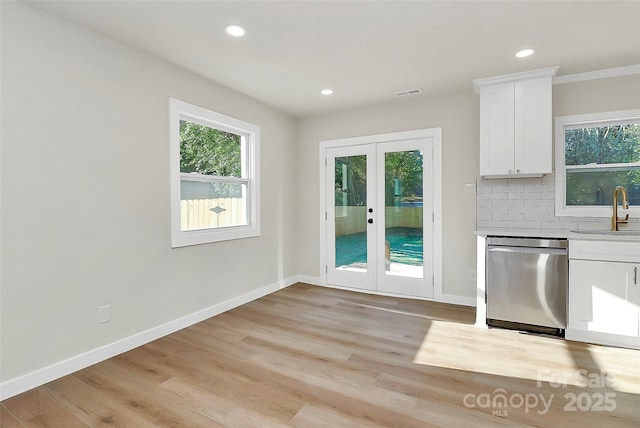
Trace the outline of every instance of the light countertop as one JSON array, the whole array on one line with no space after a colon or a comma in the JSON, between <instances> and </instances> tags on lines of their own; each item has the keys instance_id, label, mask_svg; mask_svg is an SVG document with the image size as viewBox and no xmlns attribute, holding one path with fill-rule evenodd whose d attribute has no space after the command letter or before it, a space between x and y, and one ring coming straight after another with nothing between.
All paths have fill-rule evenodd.
<instances>
[{"instance_id":1,"label":"light countertop","mask_svg":"<svg viewBox=\"0 0 640 428\"><path fill-rule=\"evenodd\" d=\"M608 230L602 230L603 234L597 233L577 233L569 230L557 229L522 229L500 228L494 229L478 229L475 233L479 236L505 236L522 237L545 238L564 238L572 240L586 240L611 241L640 242L640 232L634 235L625 235L623 230L621 234L615 234Z\"/></svg>"}]
</instances>

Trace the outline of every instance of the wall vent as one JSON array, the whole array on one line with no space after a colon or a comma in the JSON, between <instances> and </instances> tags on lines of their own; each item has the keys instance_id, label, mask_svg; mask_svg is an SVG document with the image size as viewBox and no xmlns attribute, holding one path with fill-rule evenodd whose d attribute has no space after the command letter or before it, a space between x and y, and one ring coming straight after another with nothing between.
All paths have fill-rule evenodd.
<instances>
[{"instance_id":1,"label":"wall vent","mask_svg":"<svg viewBox=\"0 0 640 428\"><path fill-rule=\"evenodd\" d=\"M420 89L411 89L409 90L397 92L396 91L395 96L400 97L411 95L413 95L421 93L423 91Z\"/></svg>"}]
</instances>

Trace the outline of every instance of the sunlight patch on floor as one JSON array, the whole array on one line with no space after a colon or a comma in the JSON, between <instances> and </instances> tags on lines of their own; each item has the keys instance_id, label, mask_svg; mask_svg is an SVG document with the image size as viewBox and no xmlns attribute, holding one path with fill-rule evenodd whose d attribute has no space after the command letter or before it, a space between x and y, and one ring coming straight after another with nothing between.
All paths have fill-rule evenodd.
<instances>
[{"instance_id":1,"label":"sunlight patch on floor","mask_svg":"<svg viewBox=\"0 0 640 428\"><path fill-rule=\"evenodd\" d=\"M544 382L563 382L569 385L582 386L592 378L608 376L612 381L613 389L623 392L640 394L640 351L569 342L561 339L520 333L516 331L497 329L482 329L470 325L444 321L432 321L428 332L414 358L414 363L451 369ZM638 369L631 373L621 372L618 367L621 360L638 362Z\"/></svg>"}]
</instances>

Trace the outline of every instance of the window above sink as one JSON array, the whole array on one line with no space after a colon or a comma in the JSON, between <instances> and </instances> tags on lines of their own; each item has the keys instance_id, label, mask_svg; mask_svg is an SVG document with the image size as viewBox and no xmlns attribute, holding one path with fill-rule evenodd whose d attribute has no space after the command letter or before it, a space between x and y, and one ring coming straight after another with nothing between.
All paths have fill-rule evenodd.
<instances>
[{"instance_id":1,"label":"window above sink","mask_svg":"<svg viewBox=\"0 0 640 428\"><path fill-rule=\"evenodd\" d=\"M628 196L630 216L640 216L640 109L582 115L557 117L555 125L556 201L555 213L559 216L610 217L612 212L613 192L616 186L625 186Z\"/></svg>"}]
</instances>

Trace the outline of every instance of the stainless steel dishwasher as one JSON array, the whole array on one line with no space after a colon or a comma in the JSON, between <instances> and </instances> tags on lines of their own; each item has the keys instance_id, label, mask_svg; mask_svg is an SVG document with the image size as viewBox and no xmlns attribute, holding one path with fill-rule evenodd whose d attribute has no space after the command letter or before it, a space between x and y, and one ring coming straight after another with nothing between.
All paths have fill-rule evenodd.
<instances>
[{"instance_id":1,"label":"stainless steel dishwasher","mask_svg":"<svg viewBox=\"0 0 640 428\"><path fill-rule=\"evenodd\" d=\"M487 324L492 326L553 334L562 336L566 327L567 307L568 271L567 239L542 239L507 237L487 237L486 292Z\"/></svg>"}]
</instances>

